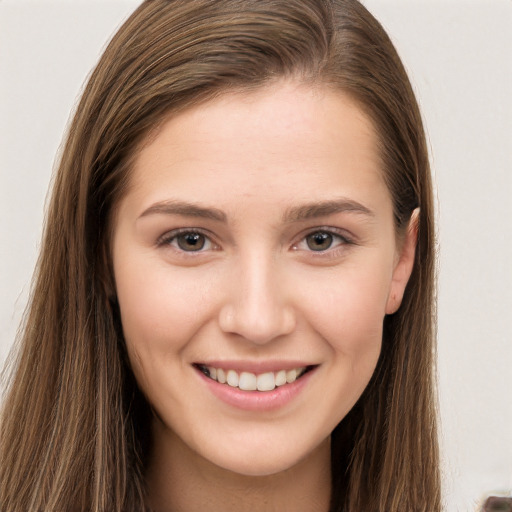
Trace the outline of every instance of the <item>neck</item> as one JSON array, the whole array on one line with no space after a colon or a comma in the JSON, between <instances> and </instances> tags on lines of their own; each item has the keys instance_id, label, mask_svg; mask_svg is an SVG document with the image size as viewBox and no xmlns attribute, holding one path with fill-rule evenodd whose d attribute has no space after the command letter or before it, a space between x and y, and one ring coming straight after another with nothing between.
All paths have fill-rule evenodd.
<instances>
[{"instance_id":1,"label":"neck","mask_svg":"<svg viewBox=\"0 0 512 512\"><path fill-rule=\"evenodd\" d=\"M256 510L275 511L314 512L327 512L329 508L331 489L330 460L330 439L326 440L304 459L292 467L273 475L257 476L249 476L236 473L217 466L199 455L182 442L180 438L160 424L153 427L153 447L146 474L151 509L155 512L194 512L200 510L208 510L228 512L252 512Z\"/></svg>"}]
</instances>

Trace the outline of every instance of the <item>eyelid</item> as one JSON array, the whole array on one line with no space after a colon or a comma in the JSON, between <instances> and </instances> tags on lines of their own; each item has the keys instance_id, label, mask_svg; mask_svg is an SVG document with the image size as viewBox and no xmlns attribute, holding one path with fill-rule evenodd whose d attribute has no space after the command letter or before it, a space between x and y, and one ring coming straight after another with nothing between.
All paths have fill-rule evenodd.
<instances>
[{"instance_id":1,"label":"eyelid","mask_svg":"<svg viewBox=\"0 0 512 512\"><path fill-rule=\"evenodd\" d=\"M297 241L292 244L292 250L301 250L310 253L316 257L320 257L335 253L337 249L342 248L348 245L357 245L355 237L343 229L330 226L318 226L305 230L297 237ZM183 227L174 229L166 232L156 240L156 246L161 247L165 246L173 248L177 253L191 255L198 255L211 250L218 250L220 246L209 231L202 228L192 227ZM200 234L208 240L212 247L195 251L185 251L171 244L180 234L195 233ZM297 246L302 243L306 243L306 237L319 232L328 233L342 242L323 251L314 251L310 249L301 249Z\"/></svg>"},{"instance_id":2,"label":"eyelid","mask_svg":"<svg viewBox=\"0 0 512 512\"><path fill-rule=\"evenodd\" d=\"M219 246L214 240L211 234L205 229L193 227L186 227L184 228L177 228L166 232L156 240L156 246L161 247L166 246L171 247L179 253L188 254L200 254L209 250L216 250ZM189 233L200 234L206 238L211 243L212 247L208 249L203 249L196 251L184 251L177 247L175 247L170 243L180 235Z\"/></svg>"},{"instance_id":3,"label":"eyelid","mask_svg":"<svg viewBox=\"0 0 512 512\"><path fill-rule=\"evenodd\" d=\"M338 244L323 251L314 251L310 249L304 249L304 251L320 257L333 252L341 246L342 247L348 245L355 245L356 242L353 236L345 230L329 226L318 226L313 228L309 228L306 232L301 233L300 237L297 242L292 243L292 250L302 250L297 247L301 243L306 243L306 239L307 237L316 233L327 233L339 239L341 239L342 243Z\"/></svg>"}]
</instances>

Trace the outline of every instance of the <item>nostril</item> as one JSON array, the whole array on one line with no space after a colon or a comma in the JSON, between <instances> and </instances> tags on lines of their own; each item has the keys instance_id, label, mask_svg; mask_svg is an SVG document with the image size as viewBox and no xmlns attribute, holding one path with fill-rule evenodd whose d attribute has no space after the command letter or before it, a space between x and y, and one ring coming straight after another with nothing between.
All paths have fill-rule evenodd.
<instances>
[{"instance_id":1,"label":"nostril","mask_svg":"<svg viewBox=\"0 0 512 512\"><path fill-rule=\"evenodd\" d=\"M219 325L222 332L238 335L250 342L257 344L264 344L284 335L290 334L295 328L295 317L293 312L290 308L277 305L266 306L248 301L241 301L240 303L227 305L220 311L219 318Z\"/></svg>"}]
</instances>

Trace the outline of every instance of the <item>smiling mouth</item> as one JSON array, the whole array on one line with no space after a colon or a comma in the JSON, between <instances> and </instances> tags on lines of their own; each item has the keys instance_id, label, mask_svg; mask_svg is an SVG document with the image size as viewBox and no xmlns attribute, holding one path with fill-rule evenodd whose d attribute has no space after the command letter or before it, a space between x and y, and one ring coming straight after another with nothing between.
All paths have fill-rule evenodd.
<instances>
[{"instance_id":1,"label":"smiling mouth","mask_svg":"<svg viewBox=\"0 0 512 512\"><path fill-rule=\"evenodd\" d=\"M240 372L231 369L227 370L201 364L195 364L194 366L207 377L221 384L224 384L245 391L272 391L277 387L281 387L294 382L310 371L316 366L309 366L299 367L288 370L281 370L273 372L266 372L259 374L244 371Z\"/></svg>"}]
</instances>

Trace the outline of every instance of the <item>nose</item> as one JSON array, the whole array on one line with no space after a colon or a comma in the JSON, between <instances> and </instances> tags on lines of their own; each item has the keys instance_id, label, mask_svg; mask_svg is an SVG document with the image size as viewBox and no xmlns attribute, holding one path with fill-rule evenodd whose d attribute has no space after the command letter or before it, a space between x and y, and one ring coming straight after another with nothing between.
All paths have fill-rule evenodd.
<instances>
[{"instance_id":1,"label":"nose","mask_svg":"<svg viewBox=\"0 0 512 512\"><path fill-rule=\"evenodd\" d=\"M262 258L251 256L245 264L241 265L235 270L229 288L229 294L219 314L219 326L224 332L238 335L255 344L265 344L279 337L291 333L296 325L296 315L290 300L284 277L272 262L264 263Z\"/></svg>"}]
</instances>

